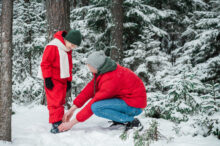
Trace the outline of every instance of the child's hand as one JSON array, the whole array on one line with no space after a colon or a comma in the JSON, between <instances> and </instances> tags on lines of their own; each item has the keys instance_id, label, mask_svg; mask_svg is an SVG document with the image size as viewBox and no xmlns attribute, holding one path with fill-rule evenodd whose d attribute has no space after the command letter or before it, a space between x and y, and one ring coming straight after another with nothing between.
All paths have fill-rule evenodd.
<instances>
[{"instance_id":1,"label":"child's hand","mask_svg":"<svg viewBox=\"0 0 220 146\"><path fill-rule=\"evenodd\" d=\"M54 85L52 81L50 76L49 78L45 78L45 84L47 89L52 90L52 89L54 86Z\"/></svg>"}]
</instances>

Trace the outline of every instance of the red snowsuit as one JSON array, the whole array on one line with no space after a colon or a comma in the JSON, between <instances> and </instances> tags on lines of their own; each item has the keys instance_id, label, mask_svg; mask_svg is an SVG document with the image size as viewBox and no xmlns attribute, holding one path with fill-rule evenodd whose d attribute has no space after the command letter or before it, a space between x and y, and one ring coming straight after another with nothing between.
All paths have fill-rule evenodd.
<instances>
[{"instance_id":1,"label":"red snowsuit","mask_svg":"<svg viewBox=\"0 0 220 146\"><path fill-rule=\"evenodd\" d=\"M115 97L119 98L123 100L130 106L138 108L145 108L147 104L147 100L146 91L145 87L142 81L137 75L127 68L117 65L117 69L100 75L98 77L97 76L95 89L96 91L94 96L94 86L95 74L94 77L81 92L75 99L73 102L78 108L82 107L89 99L91 99L89 103L76 115L76 119L80 122L82 122L88 119L93 113L91 109L91 105L95 102L101 100Z\"/></svg>"},{"instance_id":2,"label":"red snowsuit","mask_svg":"<svg viewBox=\"0 0 220 146\"><path fill-rule=\"evenodd\" d=\"M72 51L67 52L68 56L69 64L69 69L70 77L62 79L60 77L60 59L59 54L58 47L53 45L48 45L45 49L43 54L42 61L40 65L41 66L42 74L44 79L50 77L54 85L54 86L51 91L45 87L47 101L49 113L49 123L53 123L62 120L62 118L64 114L64 107L67 87L67 81L72 81ZM59 39L65 46L65 43L62 34L67 32L63 31L58 31L58 32L54 34L54 38L55 38Z\"/></svg>"}]
</instances>

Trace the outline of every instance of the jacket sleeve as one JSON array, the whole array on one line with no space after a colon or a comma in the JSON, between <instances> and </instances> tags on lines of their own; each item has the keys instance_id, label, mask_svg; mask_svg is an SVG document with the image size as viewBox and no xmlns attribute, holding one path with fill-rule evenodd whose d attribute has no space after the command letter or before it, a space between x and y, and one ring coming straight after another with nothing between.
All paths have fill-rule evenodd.
<instances>
[{"instance_id":1,"label":"jacket sleeve","mask_svg":"<svg viewBox=\"0 0 220 146\"><path fill-rule=\"evenodd\" d=\"M56 46L55 46L49 45L51 46L47 46L44 51L41 64L40 64L42 72L43 78L47 78L52 76L52 64L55 58L55 52Z\"/></svg>"},{"instance_id":2,"label":"jacket sleeve","mask_svg":"<svg viewBox=\"0 0 220 146\"><path fill-rule=\"evenodd\" d=\"M92 104L97 101L106 99L111 98L113 98L115 96L117 88L117 80L116 80L113 78L107 77L109 78L104 79L101 82L99 91L95 94L94 98L91 100L90 101L76 116L76 119L80 122L82 122L86 120L92 116L93 114L92 110L91 109Z\"/></svg>"},{"instance_id":3,"label":"jacket sleeve","mask_svg":"<svg viewBox=\"0 0 220 146\"><path fill-rule=\"evenodd\" d=\"M95 76L86 86L75 99L73 102L73 104L77 106L78 108L82 107L85 103L86 102L91 98L94 96L94 82Z\"/></svg>"},{"instance_id":4,"label":"jacket sleeve","mask_svg":"<svg viewBox=\"0 0 220 146\"><path fill-rule=\"evenodd\" d=\"M69 54L68 53L69 66L69 70L70 76L67 80L71 82L72 80L72 71L73 67L72 60L72 51L68 52Z\"/></svg>"}]
</instances>

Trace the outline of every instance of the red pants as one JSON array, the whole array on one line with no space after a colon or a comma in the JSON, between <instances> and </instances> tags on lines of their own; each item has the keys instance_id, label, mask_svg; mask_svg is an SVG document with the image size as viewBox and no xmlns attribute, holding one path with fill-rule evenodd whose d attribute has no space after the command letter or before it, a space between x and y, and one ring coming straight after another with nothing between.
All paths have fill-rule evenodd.
<instances>
[{"instance_id":1,"label":"red pants","mask_svg":"<svg viewBox=\"0 0 220 146\"><path fill-rule=\"evenodd\" d=\"M67 81L62 81L54 79L52 79L52 81L54 85L54 86L51 91L45 87L47 103L47 105L49 112L49 123L54 123L59 121L62 120L64 113L64 107L66 94L67 86Z\"/></svg>"}]
</instances>

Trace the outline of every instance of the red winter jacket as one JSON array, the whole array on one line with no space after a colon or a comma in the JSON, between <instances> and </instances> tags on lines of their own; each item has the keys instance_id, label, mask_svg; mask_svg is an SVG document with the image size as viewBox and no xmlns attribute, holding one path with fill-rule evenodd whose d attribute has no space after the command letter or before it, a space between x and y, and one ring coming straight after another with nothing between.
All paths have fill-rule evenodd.
<instances>
[{"instance_id":1,"label":"red winter jacket","mask_svg":"<svg viewBox=\"0 0 220 146\"><path fill-rule=\"evenodd\" d=\"M72 61L72 51L67 52L69 61L69 67L70 77L63 79L60 78L60 61L59 52L57 46L52 45L48 45L45 49L43 55L41 65L42 72L43 78L47 78L50 77L54 79L57 79L63 81L72 81L72 66L73 68ZM65 46L65 43L62 35L63 33L65 34L67 32L63 31L58 31L58 32L54 34L54 38L55 38L59 39Z\"/></svg>"},{"instance_id":2,"label":"red winter jacket","mask_svg":"<svg viewBox=\"0 0 220 146\"><path fill-rule=\"evenodd\" d=\"M82 122L88 119L93 113L91 109L91 105L95 102L101 100L110 98L117 97L123 100L130 106L138 108L145 108L147 104L147 99L145 86L139 77L129 69L118 65L117 66L116 70L115 70L99 75L96 80L95 95L94 94L94 86L95 74L94 77L81 92L75 99L73 102L78 108L82 107L90 98L92 98L88 104L76 115L76 119L80 122Z\"/></svg>"}]
</instances>

